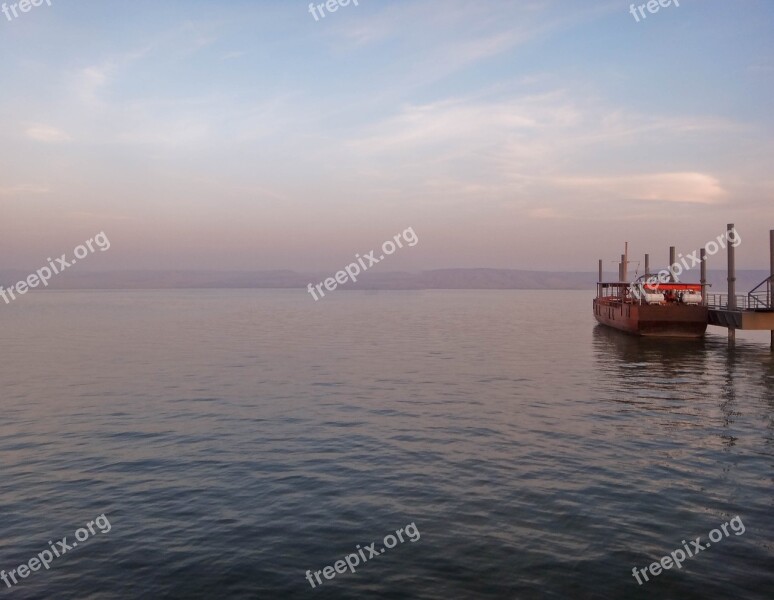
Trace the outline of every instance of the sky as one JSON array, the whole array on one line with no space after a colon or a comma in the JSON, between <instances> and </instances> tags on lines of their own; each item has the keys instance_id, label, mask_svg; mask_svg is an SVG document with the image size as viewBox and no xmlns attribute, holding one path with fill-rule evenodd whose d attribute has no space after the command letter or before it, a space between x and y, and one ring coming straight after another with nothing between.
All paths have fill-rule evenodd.
<instances>
[{"instance_id":1,"label":"sky","mask_svg":"<svg viewBox=\"0 0 774 600\"><path fill-rule=\"evenodd\" d=\"M95 254L82 269L185 269L334 271L411 226L420 242L387 258L379 268L387 271L461 267L595 271L599 257L612 265L628 240L632 255L650 252L656 265L666 265L669 244L689 254L735 223L743 241L736 254L739 268L768 268L768 231L774 228L774 3L769 0L682 0L636 21L627 2L606 0L393 0L361 0L315 18L306 2L291 0L180 1L52 0L15 17L0 16L0 269L34 269L103 231L111 250ZM725 267L720 256L710 268Z\"/></svg>"}]
</instances>

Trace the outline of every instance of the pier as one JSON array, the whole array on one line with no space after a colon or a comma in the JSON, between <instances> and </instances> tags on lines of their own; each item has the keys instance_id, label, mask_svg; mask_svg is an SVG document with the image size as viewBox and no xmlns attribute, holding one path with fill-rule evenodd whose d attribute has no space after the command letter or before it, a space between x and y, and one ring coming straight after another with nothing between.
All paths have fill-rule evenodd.
<instances>
[{"instance_id":1,"label":"pier","mask_svg":"<svg viewBox=\"0 0 774 600\"><path fill-rule=\"evenodd\" d=\"M728 291L724 294L703 294L708 308L708 324L728 328L729 345L734 346L736 330L771 330L771 349L774 353L774 230L770 230L770 275L745 295L736 295L735 247L728 243L727 250ZM702 284L706 284L706 259L702 264ZM734 231L734 224L727 224L727 236Z\"/></svg>"},{"instance_id":2,"label":"pier","mask_svg":"<svg viewBox=\"0 0 774 600\"><path fill-rule=\"evenodd\" d=\"M594 312L596 320L615 328L640 335L656 335L678 337L702 337L708 325L724 327L728 330L729 347L734 348L737 330L767 330L771 332L771 351L774 352L774 230L770 230L770 275L745 294L737 294L735 254L738 239L734 224L728 224L724 241L718 236L718 243L712 242L715 250L700 249L698 260L695 252L689 255L694 264L700 264L701 273L700 284L681 283L676 277L685 269L676 261L676 246L669 247L669 267L654 275L650 271L650 255L645 253L645 273L632 283L628 279L629 255L627 242L618 266L618 282L603 282L603 260L599 261L597 296L594 302ZM707 268L708 254L714 254L721 247L727 249L727 293L708 293ZM690 268L683 257L685 268Z\"/></svg>"}]
</instances>

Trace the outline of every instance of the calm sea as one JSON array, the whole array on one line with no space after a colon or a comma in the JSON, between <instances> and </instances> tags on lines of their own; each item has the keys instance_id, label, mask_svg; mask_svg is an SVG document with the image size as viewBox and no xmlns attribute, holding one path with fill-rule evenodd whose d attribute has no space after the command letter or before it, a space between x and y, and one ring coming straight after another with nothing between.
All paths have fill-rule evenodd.
<instances>
[{"instance_id":1,"label":"calm sea","mask_svg":"<svg viewBox=\"0 0 774 600\"><path fill-rule=\"evenodd\" d=\"M0 582L0 594L15 599L233 598L440 599L474 598L769 599L774 595L774 365L767 334L747 337L730 353L721 329L699 342L638 340L596 327L587 292L497 291L336 292L315 303L305 291L214 291L58 292L30 294L0 308L2 331L0 443L0 569L14 570L66 536L71 545L76 531L103 513L110 525L9 589ZM631 573L707 534L738 515L744 526L682 563L639 585ZM356 567L312 588L305 575L331 565L413 522L419 534Z\"/></svg>"}]
</instances>

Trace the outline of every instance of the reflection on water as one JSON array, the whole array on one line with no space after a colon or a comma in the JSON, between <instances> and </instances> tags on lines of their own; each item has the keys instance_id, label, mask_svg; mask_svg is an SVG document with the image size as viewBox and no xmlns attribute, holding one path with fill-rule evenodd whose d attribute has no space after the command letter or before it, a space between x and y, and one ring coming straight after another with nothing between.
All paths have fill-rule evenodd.
<instances>
[{"instance_id":1,"label":"reflection on water","mask_svg":"<svg viewBox=\"0 0 774 600\"><path fill-rule=\"evenodd\" d=\"M599 367L610 379L619 381L618 394L614 401L626 404L654 407L654 400L658 402L658 410L670 411L679 415L691 410L690 403L697 403L703 407L709 397L723 416L723 428L729 429L738 413L737 399L750 391L751 377L755 383L751 388L774 408L774 357L765 346L740 341L731 350L726 341L715 336L699 339L655 338L634 336L597 324L593 331L593 344ZM727 446L733 446L738 438L728 433L722 433L721 437Z\"/></svg>"},{"instance_id":2,"label":"reflection on water","mask_svg":"<svg viewBox=\"0 0 774 600\"><path fill-rule=\"evenodd\" d=\"M3 410L0 422L0 569L9 570L103 511L113 529L10 592L12 598L246 598L558 598L676 598L685 599L768 598L774 582L772 495L774 379L771 354L764 344L741 342L733 353L717 335L698 341L642 339L594 325L586 292L461 291L340 293L315 304L304 291L74 292L30 295L1 315L7 352L0 364ZM341 575L312 591L304 576L307 569L319 569L410 521L423 533L417 544L401 545L353 574ZM748 530L640 587L631 572L739 514Z\"/></svg>"}]
</instances>

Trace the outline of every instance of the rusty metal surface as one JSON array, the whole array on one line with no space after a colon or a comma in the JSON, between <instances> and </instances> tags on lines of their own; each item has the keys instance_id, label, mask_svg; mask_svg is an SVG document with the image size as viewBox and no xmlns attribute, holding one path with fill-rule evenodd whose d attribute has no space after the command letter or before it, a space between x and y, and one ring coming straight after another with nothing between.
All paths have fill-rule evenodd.
<instances>
[{"instance_id":1,"label":"rusty metal surface","mask_svg":"<svg viewBox=\"0 0 774 600\"><path fill-rule=\"evenodd\" d=\"M633 334L647 336L682 337L703 337L708 323L708 309L704 306L697 306L673 304L663 305L641 305L628 303L612 302L595 299L593 303L594 315L597 321L605 325Z\"/></svg>"}]
</instances>

